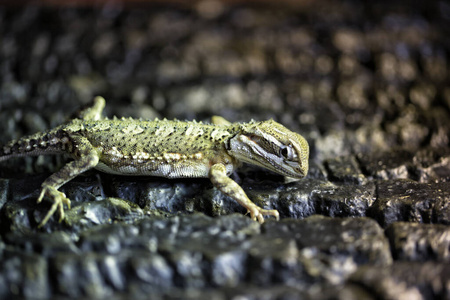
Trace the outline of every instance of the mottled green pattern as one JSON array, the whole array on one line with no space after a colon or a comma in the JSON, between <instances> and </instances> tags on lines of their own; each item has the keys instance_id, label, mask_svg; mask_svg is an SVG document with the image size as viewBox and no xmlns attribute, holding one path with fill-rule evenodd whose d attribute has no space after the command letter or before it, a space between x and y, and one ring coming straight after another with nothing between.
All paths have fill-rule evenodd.
<instances>
[{"instance_id":1,"label":"mottled green pattern","mask_svg":"<svg viewBox=\"0 0 450 300\"><path fill-rule=\"evenodd\" d=\"M81 111L76 118L47 132L39 133L10 142L0 148L0 161L13 157L44 154L67 153L74 159L44 181L38 202L46 196L52 199L54 204L46 216L41 222L41 226L45 224L57 209L60 214L60 221L64 218L64 204L70 207L70 200L57 189L78 175L92 168L113 174L130 175L149 175L171 178L194 177L209 177L214 185L225 194L236 200L248 210L252 219L264 222L263 215L271 215L280 218L277 210L265 210L252 203L240 186L227 176L244 162L260 166L289 177L301 178L307 175L309 150L308 144L302 136L289 130L280 124L272 120L260 122L238 123L233 124L220 117L213 118L213 124L206 124L195 122L160 120L146 121L129 118L109 119L100 116L106 103L102 97L96 97L93 106Z\"/></svg>"}]
</instances>

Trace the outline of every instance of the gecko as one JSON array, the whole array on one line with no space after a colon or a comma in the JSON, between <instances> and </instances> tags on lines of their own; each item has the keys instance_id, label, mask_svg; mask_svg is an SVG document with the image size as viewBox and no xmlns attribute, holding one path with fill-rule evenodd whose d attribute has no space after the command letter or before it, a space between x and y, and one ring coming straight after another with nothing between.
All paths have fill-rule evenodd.
<instances>
[{"instance_id":1,"label":"gecko","mask_svg":"<svg viewBox=\"0 0 450 300\"><path fill-rule=\"evenodd\" d=\"M147 120L128 118L112 118L102 117L105 101L104 97L96 96L91 106L79 111L74 118L63 124L47 131L33 134L7 143L0 147L0 162L13 157L33 156L51 154L67 154L73 159L43 181L37 201L39 204L45 197L52 201L51 207L38 226L42 228L58 210L60 223L64 218L64 206L70 207L71 202L64 193L57 189L82 173L93 168L111 174L145 176L156 176L168 178L209 178L213 185L224 194L232 198L245 208L253 220L264 223L264 216L272 216L279 220L279 211L260 208L250 200L240 185L228 176L244 163L253 164L290 178L299 179L307 176L308 168L309 147L305 138L271 119L267 121L253 121L246 123L232 123L219 116L213 116L211 123L173 120Z\"/></svg>"}]
</instances>

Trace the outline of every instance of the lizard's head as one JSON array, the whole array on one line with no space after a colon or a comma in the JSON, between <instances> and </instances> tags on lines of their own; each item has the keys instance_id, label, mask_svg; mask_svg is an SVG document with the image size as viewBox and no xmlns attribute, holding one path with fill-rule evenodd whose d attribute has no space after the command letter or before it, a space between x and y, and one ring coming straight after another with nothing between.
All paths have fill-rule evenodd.
<instances>
[{"instance_id":1,"label":"lizard's head","mask_svg":"<svg viewBox=\"0 0 450 300\"><path fill-rule=\"evenodd\" d=\"M231 155L241 161L260 166L288 177L297 178L301 178L305 177L308 171L308 167L309 147L307 141L299 134L292 132L282 125L272 120L260 122L253 122L239 125L240 129L238 134L229 140L228 151Z\"/></svg>"}]
</instances>

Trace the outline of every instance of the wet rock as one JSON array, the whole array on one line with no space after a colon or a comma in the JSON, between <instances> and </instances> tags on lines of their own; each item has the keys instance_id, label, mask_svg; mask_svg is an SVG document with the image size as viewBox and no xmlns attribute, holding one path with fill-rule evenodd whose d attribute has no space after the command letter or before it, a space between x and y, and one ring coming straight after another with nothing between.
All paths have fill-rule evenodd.
<instances>
[{"instance_id":1,"label":"wet rock","mask_svg":"<svg viewBox=\"0 0 450 300\"><path fill-rule=\"evenodd\" d=\"M7 201L7 197L8 193L7 193L9 181L10 180L0 179L0 211L6 203Z\"/></svg>"},{"instance_id":2,"label":"wet rock","mask_svg":"<svg viewBox=\"0 0 450 300\"><path fill-rule=\"evenodd\" d=\"M5 237L6 242L15 249L24 253L33 254L31 253L39 254L44 257L49 257L59 253L76 254L80 253L79 249L75 242L75 238L68 233L60 231L55 232L50 234L40 233L19 234L15 232L8 233Z\"/></svg>"},{"instance_id":3,"label":"wet rock","mask_svg":"<svg viewBox=\"0 0 450 300\"><path fill-rule=\"evenodd\" d=\"M360 185L367 182L366 178L360 169L357 160L352 156L347 156L343 157L339 157L334 159L330 159L325 162L325 164L330 172L329 177L331 181L337 181L345 183L351 183Z\"/></svg>"},{"instance_id":4,"label":"wet rock","mask_svg":"<svg viewBox=\"0 0 450 300\"><path fill-rule=\"evenodd\" d=\"M35 228L39 223L33 219L33 213L36 207L36 198L32 200L24 200L20 202L10 202L3 206L1 213L1 232L12 232L16 231L24 233L30 233L32 232L31 228Z\"/></svg>"},{"instance_id":5,"label":"wet rock","mask_svg":"<svg viewBox=\"0 0 450 300\"><path fill-rule=\"evenodd\" d=\"M139 219L144 213L136 204L122 199L113 198L97 199L95 195L103 193L99 182L95 181L94 177L86 177L84 183L82 179L71 182L60 189L73 201L70 210L66 206L65 213L65 217L63 222L59 222L59 215L57 211L44 228L46 231L51 232L63 229L72 228L74 232L100 224L112 223L119 220L123 221ZM36 200L39 194L41 184L47 176L44 174L35 176L33 180L27 179L11 179L8 183L10 191L14 191L15 201L10 201L6 203L1 211L2 232L27 232L34 231L51 207L51 203L45 200L38 204Z\"/></svg>"},{"instance_id":6,"label":"wet rock","mask_svg":"<svg viewBox=\"0 0 450 300\"><path fill-rule=\"evenodd\" d=\"M80 297L101 298L112 294L114 289L119 290L123 280L123 274L120 273L115 264L121 262L116 259L111 260L111 256L100 255L93 253L83 253L83 255L69 255L61 253L54 256L49 262L50 279L54 284L54 289L55 293L64 297Z\"/></svg>"},{"instance_id":7,"label":"wet rock","mask_svg":"<svg viewBox=\"0 0 450 300\"><path fill-rule=\"evenodd\" d=\"M450 148L426 148L420 150L416 152L413 158L413 165L411 169L412 178L420 182L450 182Z\"/></svg>"},{"instance_id":8,"label":"wet rock","mask_svg":"<svg viewBox=\"0 0 450 300\"><path fill-rule=\"evenodd\" d=\"M277 209L280 213L282 218L302 218L315 214L321 214L329 216L364 216L375 199L375 185L369 182L356 188L350 185L342 184L336 184L324 181L305 179L283 185L281 176L279 182L268 172L263 177L253 170L247 173L243 181L238 180L251 200L256 204L267 209ZM237 212L245 214L246 210L234 200L228 197L212 186L208 180L169 180L154 178L148 179L144 178L140 179L124 177L120 180L115 180L113 184L115 191L111 194L117 194L120 198L127 199L137 204L149 213L165 214L201 212L211 216L218 216L231 214Z\"/></svg>"},{"instance_id":9,"label":"wet rock","mask_svg":"<svg viewBox=\"0 0 450 300\"><path fill-rule=\"evenodd\" d=\"M112 198L105 198L107 199L90 202L84 202L66 212L67 217L64 219L65 226L74 227L80 226L85 227L89 227L95 225L111 223L118 221L129 221L138 219L144 215L143 211L135 204L122 199Z\"/></svg>"},{"instance_id":10,"label":"wet rock","mask_svg":"<svg viewBox=\"0 0 450 300\"><path fill-rule=\"evenodd\" d=\"M398 144L405 148L413 149L417 149L423 144L427 143L426 139L431 134L430 130L434 132L434 128L423 122L423 111L414 106L405 106L399 113L395 120L387 123L386 128L387 133L395 136Z\"/></svg>"},{"instance_id":11,"label":"wet rock","mask_svg":"<svg viewBox=\"0 0 450 300\"><path fill-rule=\"evenodd\" d=\"M40 253L49 258L49 266L39 270L46 273L47 268L57 294L72 297L98 297L107 295L113 291L133 293L148 291L166 293L167 289L199 289L216 287L229 288L244 288L245 284L264 287L275 281L280 287L280 291L290 291L282 286L295 284L303 286L323 281L335 284L344 281L359 265L368 263L378 265L390 264L391 258L388 245L382 231L373 220L365 219L337 219L317 216L303 220L288 220L281 222L269 222L260 229L260 225L241 215L233 215L221 218L211 218L198 214L190 216L166 218L156 217L141 220L132 225L121 223L90 228L71 238L65 233L40 234L45 238L34 237L24 244L16 235L9 235L7 241L9 245L29 255ZM276 287L271 293L278 294ZM3 251L3 258L8 257Z\"/></svg>"},{"instance_id":12,"label":"wet rock","mask_svg":"<svg viewBox=\"0 0 450 300\"><path fill-rule=\"evenodd\" d=\"M304 291L300 291L297 286L286 286L278 285L271 289L264 287L238 287L238 288L226 291L227 299L233 298L238 299L241 297L245 299L268 299L272 300L279 299L315 299L316 296L319 297L316 299L323 299L318 295L316 295Z\"/></svg>"},{"instance_id":13,"label":"wet rock","mask_svg":"<svg viewBox=\"0 0 450 300\"><path fill-rule=\"evenodd\" d=\"M377 199L368 211L368 215L377 220L382 226L386 227L392 223L399 221L404 221L422 223L433 223L449 225L450 207L450 183L447 182L431 184L419 183L409 180L394 180L390 181L383 181L378 184L377 189Z\"/></svg>"},{"instance_id":14,"label":"wet rock","mask_svg":"<svg viewBox=\"0 0 450 300\"><path fill-rule=\"evenodd\" d=\"M128 283L129 289L134 293L139 291L141 293L154 293L157 291L161 291L161 292L175 289L174 282L174 276L175 276L173 268L169 263L169 261L162 256L156 253L151 254L143 252L141 255L131 257L127 263L130 271Z\"/></svg>"},{"instance_id":15,"label":"wet rock","mask_svg":"<svg viewBox=\"0 0 450 300\"><path fill-rule=\"evenodd\" d=\"M373 183L356 187L351 185L339 184L323 181L305 179L294 183L287 185L279 191L272 204L280 213L282 217L298 218L300 219L315 214L320 214L328 216L365 216L367 210L372 204L375 199L374 195L375 187Z\"/></svg>"},{"instance_id":16,"label":"wet rock","mask_svg":"<svg viewBox=\"0 0 450 300\"><path fill-rule=\"evenodd\" d=\"M2 254L0 261L0 297L5 298L9 298L13 297L20 298L49 298L51 294L51 287L47 279L48 267L46 259L38 254L34 253L25 253L15 250L5 250Z\"/></svg>"},{"instance_id":17,"label":"wet rock","mask_svg":"<svg viewBox=\"0 0 450 300\"><path fill-rule=\"evenodd\" d=\"M400 149L386 152L379 153L379 152L364 154L362 153L357 156L359 162L364 173L377 179L381 179L385 180L392 179L404 179L409 178L408 166L411 161L413 157L413 153L406 150Z\"/></svg>"},{"instance_id":18,"label":"wet rock","mask_svg":"<svg viewBox=\"0 0 450 300\"><path fill-rule=\"evenodd\" d=\"M439 261L450 262L450 228L444 225L430 224L422 224L401 222L397 222L390 225L386 230L386 234L389 239L393 253L394 258L399 260L414 261Z\"/></svg>"},{"instance_id":19,"label":"wet rock","mask_svg":"<svg viewBox=\"0 0 450 300\"><path fill-rule=\"evenodd\" d=\"M367 263L379 265L389 265L392 261L388 243L381 228L372 220L368 218L356 218L352 219L340 218L332 218L320 216L313 216L303 220L286 220L278 223L272 222L263 226L263 233L268 236L276 236L280 238L287 238L294 239L302 254L311 256L311 259L320 257L319 253L323 254L322 258L328 257L328 259L350 264L363 264ZM323 264L317 261L315 267L311 260L311 268L328 266L333 270L333 263L327 264Z\"/></svg>"},{"instance_id":20,"label":"wet rock","mask_svg":"<svg viewBox=\"0 0 450 300\"><path fill-rule=\"evenodd\" d=\"M351 276L350 281L364 287L366 290L371 291L371 294L381 299L399 299L405 297L408 299L446 299L448 296L448 283L450 276L450 268L448 264L441 264L430 262L411 263L401 262L397 262L389 267L383 267L365 266L360 268Z\"/></svg>"},{"instance_id":21,"label":"wet rock","mask_svg":"<svg viewBox=\"0 0 450 300\"><path fill-rule=\"evenodd\" d=\"M82 252L93 252L109 254L116 254L123 251L123 246L130 247L134 240L138 234L138 229L134 226L121 223L116 223L109 226L98 226L82 231L78 237L77 245ZM150 239L147 242L148 245L152 244ZM140 247L132 247L136 249ZM152 250L147 248L143 249ZM136 243L137 246L140 243ZM145 246L143 243L141 246Z\"/></svg>"},{"instance_id":22,"label":"wet rock","mask_svg":"<svg viewBox=\"0 0 450 300\"><path fill-rule=\"evenodd\" d=\"M448 181L447 179L450 175L449 148L438 148L428 147L415 151L404 149L397 149L390 151L384 151L376 153L361 153L357 155L357 160L364 174L370 178L386 180L391 179L412 179L421 182L430 182Z\"/></svg>"},{"instance_id":23,"label":"wet rock","mask_svg":"<svg viewBox=\"0 0 450 300\"><path fill-rule=\"evenodd\" d=\"M42 228L36 228L52 204L46 200L37 206L36 201L42 181L66 162L61 157L16 159L0 163L0 298L76 298L229 299L233 298L298 299L335 299L448 298L449 159L449 101L446 31L448 4L423 2L420 6L406 6L402 3L336 2L292 9L226 5L204 0L193 9L161 5L147 9L108 5L102 8L0 7L0 129L2 142L63 123L76 107L98 93L107 99L106 115L210 120L211 115L222 115L231 121L274 119L305 136L311 147L309 176L293 182L261 168L243 166L232 176L258 206L280 210L281 222L268 217L262 226L245 215L247 210L212 186L208 179L168 179L106 175L95 171L79 176L60 188L73 202L64 222L59 223L57 214Z\"/></svg>"}]
</instances>

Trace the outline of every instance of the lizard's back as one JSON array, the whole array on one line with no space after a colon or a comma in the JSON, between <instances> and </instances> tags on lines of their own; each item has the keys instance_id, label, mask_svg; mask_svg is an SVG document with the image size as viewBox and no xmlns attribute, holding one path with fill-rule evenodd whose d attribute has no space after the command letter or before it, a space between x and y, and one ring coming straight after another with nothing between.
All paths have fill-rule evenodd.
<instances>
[{"instance_id":1,"label":"lizard's back","mask_svg":"<svg viewBox=\"0 0 450 300\"><path fill-rule=\"evenodd\" d=\"M93 121L75 120L65 126L63 130L84 136L100 152L100 162L96 168L108 173L131 175L152 175L172 178L187 177L207 177L210 166L218 162L224 163L231 173L237 163L227 153L224 148L227 140L233 136L234 127L173 120L162 120L146 121L131 119L105 119Z\"/></svg>"}]
</instances>

